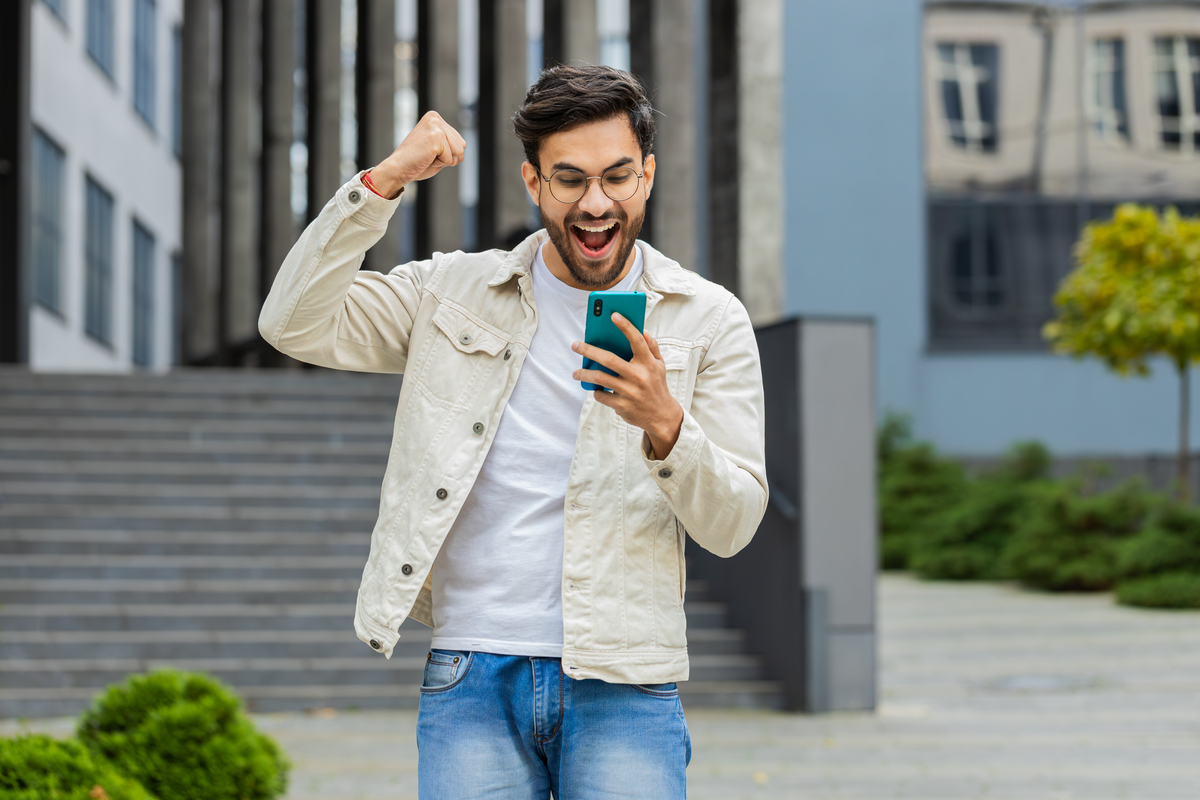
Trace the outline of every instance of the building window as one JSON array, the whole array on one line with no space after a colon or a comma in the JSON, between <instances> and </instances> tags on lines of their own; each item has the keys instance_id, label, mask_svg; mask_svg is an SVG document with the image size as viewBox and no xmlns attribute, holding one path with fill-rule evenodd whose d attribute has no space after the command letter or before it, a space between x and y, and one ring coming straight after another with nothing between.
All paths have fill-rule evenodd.
<instances>
[{"instance_id":1,"label":"building window","mask_svg":"<svg viewBox=\"0 0 1200 800\"><path fill-rule=\"evenodd\" d=\"M142 225L135 220L133 226L133 337L132 358L135 366L150 367L153 357L152 348L155 242L153 235Z\"/></svg>"},{"instance_id":2,"label":"building window","mask_svg":"<svg viewBox=\"0 0 1200 800\"><path fill-rule=\"evenodd\" d=\"M60 312L60 286L63 206L62 196L65 156L64 152L40 130L34 129L32 154L34 165L31 206L34 300L56 312Z\"/></svg>"},{"instance_id":3,"label":"building window","mask_svg":"<svg viewBox=\"0 0 1200 800\"><path fill-rule=\"evenodd\" d=\"M970 312L993 312L1002 307L1005 299L1001 269L995 233L986 213L979 206L970 209L963 224L952 239L949 264L951 272L949 281L952 299L960 310Z\"/></svg>"},{"instance_id":4,"label":"building window","mask_svg":"<svg viewBox=\"0 0 1200 800\"><path fill-rule=\"evenodd\" d=\"M1155 81L1159 112L1161 142L1164 149L1190 153L1200 149L1200 46L1200 39L1179 36L1155 38Z\"/></svg>"},{"instance_id":5,"label":"building window","mask_svg":"<svg viewBox=\"0 0 1200 800\"><path fill-rule=\"evenodd\" d=\"M156 57L156 24L157 18L155 0L135 0L134 52L133 57L134 69L133 92L135 109L151 127L155 127Z\"/></svg>"},{"instance_id":6,"label":"building window","mask_svg":"<svg viewBox=\"0 0 1200 800\"><path fill-rule=\"evenodd\" d=\"M998 143L996 119L997 111L998 47L990 44L938 43L936 67L941 90L944 118L948 136L953 144L969 152L996 152Z\"/></svg>"},{"instance_id":7,"label":"building window","mask_svg":"<svg viewBox=\"0 0 1200 800\"><path fill-rule=\"evenodd\" d=\"M92 178L88 177L86 183L85 272L85 330L88 335L105 344L111 344L112 268L113 262L113 216L114 202L112 196L95 182Z\"/></svg>"},{"instance_id":8,"label":"building window","mask_svg":"<svg viewBox=\"0 0 1200 800\"><path fill-rule=\"evenodd\" d=\"M175 26L172 32L172 138L173 150L176 155L182 157L182 110L183 94L182 85L183 61L182 32L181 27Z\"/></svg>"},{"instance_id":9,"label":"building window","mask_svg":"<svg viewBox=\"0 0 1200 800\"><path fill-rule=\"evenodd\" d=\"M43 0L44 4L61 20L65 21L65 10L63 6L64 0Z\"/></svg>"},{"instance_id":10,"label":"building window","mask_svg":"<svg viewBox=\"0 0 1200 800\"><path fill-rule=\"evenodd\" d=\"M87 52L93 60L111 79L114 75L113 0L87 0L86 31Z\"/></svg>"},{"instance_id":11,"label":"building window","mask_svg":"<svg viewBox=\"0 0 1200 800\"><path fill-rule=\"evenodd\" d=\"M1129 138L1128 121L1126 107L1125 82L1124 43L1122 39L1102 39L1092 42L1091 59L1091 70L1092 86L1089 95L1091 102L1091 125L1098 137L1106 141L1127 142Z\"/></svg>"}]
</instances>

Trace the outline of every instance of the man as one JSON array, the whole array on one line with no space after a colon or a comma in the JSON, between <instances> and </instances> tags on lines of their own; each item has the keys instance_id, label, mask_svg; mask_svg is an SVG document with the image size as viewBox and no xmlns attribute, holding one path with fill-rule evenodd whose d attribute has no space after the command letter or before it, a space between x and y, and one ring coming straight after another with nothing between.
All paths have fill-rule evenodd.
<instances>
[{"instance_id":1,"label":"man","mask_svg":"<svg viewBox=\"0 0 1200 800\"><path fill-rule=\"evenodd\" d=\"M430 111L387 159L343 186L301 236L280 271L259 319L264 338L292 357L331 368L404 374L391 453L354 620L359 637L389 658L406 616L434 627L417 720L421 798L533 798L684 797L690 742L675 683L689 677L683 604L685 532L717 555L731 556L750 540L766 508L762 387L756 344L747 314L736 298L637 240L654 180L653 111L635 77L608 67L560 67L544 72L512 120L528 155L521 174L545 226L510 252L438 254L382 274L359 270L365 251L380 238L406 184L462 163L465 142L440 116ZM647 295L644 334L615 314L634 351L630 361L582 343L590 290L640 290ZM580 368L584 355L618 375ZM586 393L581 380L612 390Z\"/></svg>"}]
</instances>

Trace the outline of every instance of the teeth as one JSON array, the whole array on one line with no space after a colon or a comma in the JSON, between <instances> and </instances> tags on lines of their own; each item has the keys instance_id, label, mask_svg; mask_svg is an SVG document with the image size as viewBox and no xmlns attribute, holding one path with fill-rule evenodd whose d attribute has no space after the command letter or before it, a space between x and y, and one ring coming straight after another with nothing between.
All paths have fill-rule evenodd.
<instances>
[{"instance_id":1,"label":"teeth","mask_svg":"<svg viewBox=\"0 0 1200 800\"><path fill-rule=\"evenodd\" d=\"M579 224L575 224L576 227L585 232L602 232L611 229L616 225L616 221L611 221L605 225L593 226L587 226Z\"/></svg>"}]
</instances>

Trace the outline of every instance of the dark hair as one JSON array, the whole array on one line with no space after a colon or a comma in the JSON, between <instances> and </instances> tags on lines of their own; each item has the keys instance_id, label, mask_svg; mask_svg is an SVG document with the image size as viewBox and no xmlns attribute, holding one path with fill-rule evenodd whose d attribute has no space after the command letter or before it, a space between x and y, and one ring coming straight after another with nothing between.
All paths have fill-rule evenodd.
<instances>
[{"instance_id":1,"label":"dark hair","mask_svg":"<svg viewBox=\"0 0 1200 800\"><path fill-rule=\"evenodd\" d=\"M585 124L606 120L623 113L627 116L638 143L643 160L652 152L655 133L654 110L639 79L627 72L609 66L558 66L544 70L512 118L515 133L522 142L527 160L540 170L539 157L540 142L547 136Z\"/></svg>"}]
</instances>

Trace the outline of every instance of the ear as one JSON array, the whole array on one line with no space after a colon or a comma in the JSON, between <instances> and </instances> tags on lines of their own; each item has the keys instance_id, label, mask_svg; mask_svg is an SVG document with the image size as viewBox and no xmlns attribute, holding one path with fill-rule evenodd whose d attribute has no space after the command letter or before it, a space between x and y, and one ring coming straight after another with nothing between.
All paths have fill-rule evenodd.
<instances>
[{"instance_id":1,"label":"ear","mask_svg":"<svg viewBox=\"0 0 1200 800\"><path fill-rule=\"evenodd\" d=\"M652 153L646 159L644 163L643 174L643 184L645 188L645 197L648 198L652 189L656 165L655 157Z\"/></svg>"},{"instance_id":2,"label":"ear","mask_svg":"<svg viewBox=\"0 0 1200 800\"><path fill-rule=\"evenodd\" d=\"M521 171L523 179L528 192L534 204L540 207L540 190L541 178L536 169L530 162L526 161L522 163Z\"/></svg>"}]
</instances>

